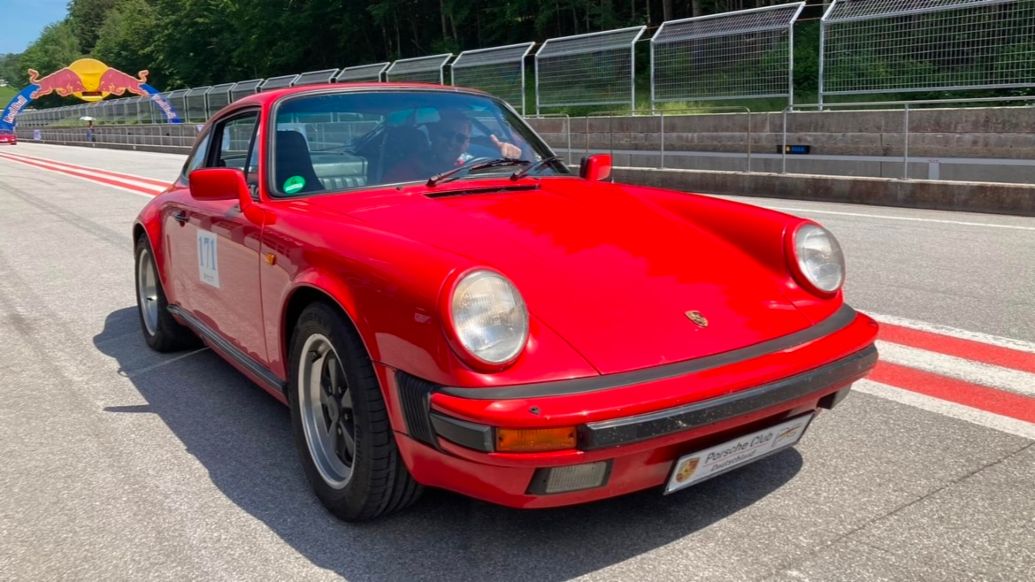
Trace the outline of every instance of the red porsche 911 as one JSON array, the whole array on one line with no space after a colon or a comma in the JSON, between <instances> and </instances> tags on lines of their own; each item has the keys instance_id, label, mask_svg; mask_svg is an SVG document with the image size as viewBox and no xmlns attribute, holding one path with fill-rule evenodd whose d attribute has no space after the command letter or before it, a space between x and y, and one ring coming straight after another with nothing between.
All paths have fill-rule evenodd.
<instances>
[{"instance_id":1,"label":"red porsche 911","mask_svg":"<svg viewBox=\"0 0 1035 582\"><path fill-rule=\"evenodd\" d=\"M506 103L478 91L412 84L319 85L262 93L230 104L208 123L176 182L144 208L134 226L137 298L144 336L152 349L171 352L202 341L289 408L301 464L317 496L330 511L346 520L367 520L414 503L424 486L442 488L509 507L542 508L582 503L651 488L670 493L795 445L819 408L831 408L876 364L876 323L843 302L844 260L836 238L815 222L712 197L613 183L609 155L588 156L575 175Z\"/></svg>"}]
</instances>

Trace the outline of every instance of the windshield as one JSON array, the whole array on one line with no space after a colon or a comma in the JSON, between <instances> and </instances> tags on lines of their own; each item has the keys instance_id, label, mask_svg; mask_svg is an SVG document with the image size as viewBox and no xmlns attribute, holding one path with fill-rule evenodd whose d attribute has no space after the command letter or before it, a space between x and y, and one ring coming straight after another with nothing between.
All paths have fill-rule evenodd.
<instances>
[{"instance_id":1,"label":"windshield","mask_svg":"<svg viewBox=\"0 0 1035 582\"><path fill-rule=\"evenodd\" d=\"M479 168L463 175L464 179L512 174L517 167L528 166L554 154L520 118L493 98L459 93L414 90L312 94L287 99L277 107L274 120L271 190L274 196L292 196L425 180L457 167L478 166L477 160L503 160L507 162ZM534 175L568 175L569 171L562 163L546 163L535 169Z\"/></svg>"}]
</instances>

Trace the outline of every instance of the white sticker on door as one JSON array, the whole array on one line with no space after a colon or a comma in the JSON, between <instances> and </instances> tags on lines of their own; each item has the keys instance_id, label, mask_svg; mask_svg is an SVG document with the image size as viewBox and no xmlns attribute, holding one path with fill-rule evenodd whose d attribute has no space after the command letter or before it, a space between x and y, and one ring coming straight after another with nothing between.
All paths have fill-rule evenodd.
<instances>
[{"instance_id":1,"label":"white sticker on door","mask_svg":"<svg viewBox=\"0 0 1035 582\"><path fill-rule=\"evenodd\" d=\"M217 237L213 233L199 229L197 233L197 243L199 275L201 281L216 288L220 287L218 266Z\"/></svg>"}]
</instances>

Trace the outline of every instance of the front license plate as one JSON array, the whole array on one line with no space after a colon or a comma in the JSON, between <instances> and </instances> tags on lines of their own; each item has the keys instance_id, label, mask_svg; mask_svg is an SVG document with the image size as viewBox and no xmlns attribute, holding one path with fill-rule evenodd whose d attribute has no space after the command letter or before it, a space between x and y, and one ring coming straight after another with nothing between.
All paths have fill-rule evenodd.
<instances>
[{"instance_id":1,"label":"front license plate","mask_svg":"<svg viewBox=\"0 0 1035 582\"><path fill-rule=\"evenodd\" d=\"M668 494L749 463L775 452L792 446L798 442L814 415L810 413L754 433L743 436L710 448L683 456L677 461L668 480L664 493Z\"/></svg>"}]
</instances>

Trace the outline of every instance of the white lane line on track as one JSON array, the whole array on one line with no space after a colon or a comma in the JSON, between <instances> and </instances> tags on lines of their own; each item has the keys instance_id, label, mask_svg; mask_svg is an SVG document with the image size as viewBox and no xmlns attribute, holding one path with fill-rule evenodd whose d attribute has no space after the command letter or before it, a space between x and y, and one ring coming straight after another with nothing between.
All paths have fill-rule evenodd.
<instances>
[{"instance_id":1,"label":"white lane line on track","mask_svg":"<svg viewBox=\"0 0 1035 582\"><path fill-rule=\"evenodd\" d=\"M854 384L852 390L893 401L941 415L954 418L995 430L1029 439L1035 440L1035 424L999 415L887 385L868 380L861 380Z\"/></svg>"},{"instance_id":2,"label":"white lane line on track","mask_svg":"<svg viewBox=\"0 0 1035 582\"><path fill-rule=\"evenodd\" d=\"M765 205L771 209L786 212L804 214L810 213L840 216L855 217L914 222L943 224L993 228L1035 232L1035 226L1010 225L978 222L898 216L852 212L819 210L814 209Z\"/></svg>"},{"instance_id":3,"label":"white lane line on track","mask_svg":"<svg viewBox=\"0 0 1035 582\"><path fill-rule=\"evenodd\" d=\"M975 384L1028 396L1035 396L1035 375L975 361L879 340L877 345L881 360L929 372Z\"/></svg>"},{"instance_id":4,"label":"white lane line on track","mask_svg":"<svg viewBox=\"0 0 1035 582\"><path fill-rule=\"evenodd\" d=\"M881 323L885 323L927 332L955 337L961 339L969 340L1006 348L1035 354L1035 343L1017 339L998 336L976 332L894 316L879 314L862 309L862 312Z\"/></svg>"},{"instance_id":5,"label":"white lane line on track","mask_svg":"<svg viewBox=\"0 0 1035 582\"><path fill-rule=\"evenodd\" d=\"M135 370L126 371L120 369L119 374L127 378L133 378L170 364L175 363L198 354L209 350L209 347L203 347L162 361L156 364Z\"/></svg>"}]
</instances>

